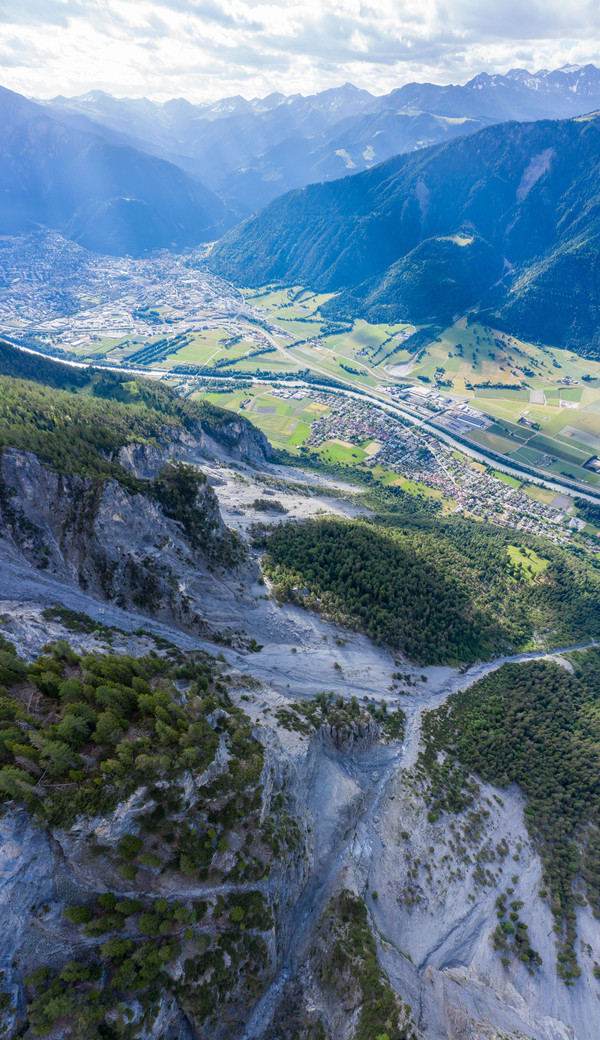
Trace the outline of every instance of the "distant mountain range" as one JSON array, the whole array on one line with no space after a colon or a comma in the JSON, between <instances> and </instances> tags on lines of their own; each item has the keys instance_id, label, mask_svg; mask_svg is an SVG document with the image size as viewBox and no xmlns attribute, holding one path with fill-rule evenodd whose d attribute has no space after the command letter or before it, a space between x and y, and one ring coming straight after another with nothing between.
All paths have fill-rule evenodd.
<instances>
[{"instance_id":1,"label":"distant mountain range","mask_svg":"<svg viewBox=\"0 0 600 1040\"><path fill-rule=\"evenodd\" d=\"M73 127L53 118L52 111L0 87L0 234L16 234L41 226L51 227L91 250L114 255L134 254L159 248L180 248L217 237L225 212L222 200L174 164L139 150L126 143L113 143L100 133Z\"/></svg>"},{"instance_id":2,"label":"distant mountain range","mask_svg":"<svg viewBox=\"0 0 600 1040\"><path fill-rule=\"evenodd\" d=\"M179 249L219 238L224 231L290 189L317 182L327 182L373 168L391 156L452 140L506 119L532 120L573 116L600 108L600 69L590 65L533 74L517 69L504 76L480 75L462 87L411 83L380 98L349 84L308 96L274 93L263 99L226 98L210 104L194 105L180 98L159 105L146 99L117 99L101 92L37 103L0 88L0 234L20 233L35 227L49 227L94 251L115 254L137 254L159 248Z\"/></svg>"},{"instance_id":3,"label":"distant mountain range","mask_svg":"<svg viewBox=\"0 0 600 1040\"><path fill-rule=\"evenodd\" d=\"M531 73L519 68L502 75L481 74L464 85L408 84L380 98L349 84L308 96L276 94L250 101L238 96L203 105L193 105L181 98L158 105L146 99L116 99L99 91L73 98L58 97L45 104L53 116L81 129L104 133L115 143L127 143L173 162L221 196L238 217L246 216L285 191L314 182L331 180L371 168L389 157L461 136L500 121L564 118L600 109L600 70L592 65Z\"/></svg>"},{"instance_id":4,"label":"distant mountain range","mask_svg":"<svg viewBox=\"0 0 600 1040\"><path fill-rule=\"evenodd\" d=\"M399 320L448 322L471 308L485 309L489 321L531 340L595 350L600 342L600 115L567 120L501 124L440 146L393 158L372 170L331 183L311 185L279 198L230 233L213 249L210 266L220 274L249 286L278 281L338 293L324 309L338 316L361 315L373 321Z\"/></svg>"}]
</instances>

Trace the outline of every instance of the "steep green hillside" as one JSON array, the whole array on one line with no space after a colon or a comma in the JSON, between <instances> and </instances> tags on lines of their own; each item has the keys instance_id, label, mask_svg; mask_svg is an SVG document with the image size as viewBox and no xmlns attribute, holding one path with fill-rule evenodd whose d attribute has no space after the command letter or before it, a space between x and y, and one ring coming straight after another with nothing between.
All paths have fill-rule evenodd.
<instances>
[{"instance_id":1,"label":"steep green hillside","mask_svg":"<svg viewBox=\"0 0 600 1040\"><path fill-rule=\"evenodd\" d=\"M481 238L459 234L426 239L413 250L390 266L382 276L373 278L363 302L360 295L345 294L340 301L333 300L334 312L349 317L366 307L369 314L378 314L378 320L394 321L399 315L409 312L412 321L423 322L434 320L450 323L455 315L464 311L484 294L498 273L498 263L495 250Z\"/></svg>"},{"instance_id":2,"label":"steep green hillside","mask_svg":"<svg viewBox=\"0 0 600 1040\"><path fill-rule=\"evenodd\" d=\"M378 524L322 519L300 524L282 523L258 542L266 549L264 568L280 597L323 612L336 621L364 631L379 644L387 645L420 664L465 663L510 650L524 649L541 637L552 646L588 641L596 637L600 623L600 570L594 560L559 549L542 540L463 519L443 519L434 513L406 511L381 517ZM533 571L520 562L532 563Z\"/></svg>"},{"instance_id":3,"label":"steep green hillside","mask_svg":"<svg viewBox=\"0 0 600 1040\"><path fill-rule=\"evenodd\" d=\"M599 304L596 273L600 241L600 181L600 119L590 118L564 121L502 124L445 144L392 159L367 172L332 183L312 185L281 197L231 232L214 248L209 262L216 272L248 286L278 281L340 293L322 308L325 313L338 316L361 315L373 321L447 319L481 303L489 319L524 337L587 348L600 340Z\"/></svg>"},{"instance_id":4,"label":"steep green hillside","mask_svg":"<svg viewBox=\"0 0 600 1040\"><path fill-rule=\"evenodd\" d=\"M59 472L97 478L113 477L130 487L135 481L116 459L119 448L130 443L158 442L167 427L178 427L190 430L200 427L209 433L227 433L227 426L234 422L256 439L257 432L246 419L204 401L186 401L160 382L93 370L82 370L27 353L0 341L0 448L13 447L35 453L42 462Z\"/></svg>"}]
</instances>

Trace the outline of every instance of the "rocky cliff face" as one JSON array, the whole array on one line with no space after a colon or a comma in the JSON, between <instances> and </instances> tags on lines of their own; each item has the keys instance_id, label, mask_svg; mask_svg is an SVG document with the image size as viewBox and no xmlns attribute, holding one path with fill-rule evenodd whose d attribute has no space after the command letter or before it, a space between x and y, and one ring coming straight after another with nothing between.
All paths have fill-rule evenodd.
<instances>
[{"instance_id":1,"label":"rocky cliff face","mask_svg":"<svg viewBox=\"0 0 600 1040\"><path fill-rule=\"evenodd\" d=\"M543 890L541 861L532 846L524 821L524 803L517 790L500 791L483 784L472 808L456 815L446 814L432 823L428 816L427 792L414 772L399 773L391 785L373 836L373 856L369 884L379 895L369 903L372 919L385 938L381 946L382 961L394 983L421 1012L420 1022L429 1040L481 1040L504 1035L550 1040L593 1037L596 1031L598 986L593 969L600 931L589 907L580 908L578 924L578 951L583 975L570 987L557 978L554 920ZM523 933L525 945L538 953L540 961L522 956L513 935ZM505 946L499 936L508 921Z\"/></svg>"},{"instance_id":2,"label":"rocky cliff face","mask_svg":"<svg viewBox=\"0 0 600 1040\"><path fill-rule=\"evenodd\" d=\"M123 606L133 606L144 613L197 630L205 623L195 606L201 599L200 590L215 581L215 575L223 566L234 567L242 562L243 551L239 542L225 528L214 492L206 482L199 486L194 507L194 525L199 534L193 541L181 523L169 516L162 502L139 482L140 492L135 494L113 479L101 483L71 475L66 477L45 468L33 454L6 448L0 461L2 530L17 550L38 567L48 568L69 583ZM148 479L174 454L143 444L123 449L124 461L130 462L132 470Z\"/></svg>"},{"instance_id":3,"label":"rocky cliff face","mask_svg":"<svg viewBox=\"0 0 600 1040\"><path fill-rule=\"evenodd\" d=\"M199 423L191 432L179 427L164 428L162 445L132 444L124 446L119 453L119 462L134 475L141 478L150 478L169 459L200 465L208 458L220 461L242 461L259 467L275 459L275 453L264 434L250 424L233 419L207 430Z\"/></svg>"},{"instance_id":4,"label":"rocky cliff face","mask_svg":"<svg viewBox=\"0 0 600 1040\"><path fill-rule=\"evenodd\" d=\"M50 472L34 455L6 449L0 463L1 559L54 573L79 594L77 606L112 624L116 659L106 659L108 632L93 622L85 635L62 624L54 599L20 608L17 589L0 607L3 631L30 660L54 639L69 640L84 660L78 664L61 647L28 676L0 643L0 788L6 807L0 818L0 1008L7 1038L74 1040L334 1040L591 1040L596 1036L600 926L588 906L578 905L577 950L582 975L567 987L557 976L552 913L541 890L542 865L525 827L524 803L516 788L501 791L482 784L468 810L431 816L428 786L418 763L423 714L497 665L477 665L468 673L431 668L400 697L393 689L394 658L354 633L337 639L337 627L266 598L249 564L222 565L230 544L210 481L198 484L192 528L173 516L173 500L145 493L166 462L204 465L232 517L238 504L248 525L260 482L217 462L222 446L178 430L168 446L131 445L120 452L120 464L134 477L129 490L115 479L99 484ZM98 739L87 736L59 776L48 773L69 716L88 718L90 709L102 718ZM209 626L238 609L239 620L266 645L260 655L210 642ZM261 446L244 427L228 449L242 457ZM172 643L138 634L152 609ZM133 708L123 695L123 667L135 673ZM540 957L523 960L510 926ZM288 488L284 499L288 509L311 504ZM143 663L127 664L126 654L149 654ZM72 709L70 681L82 684ZM376 711L375 697L387 701L387 713ZM126 616L115 604L118 597L133 612Z\"/></svg>"},{"instance_id":5,"label":"rocky cliff face","mask_svg":"<svg viewBox=\"0 0 600 1040\"><path fill-rule=\"evenodd\" d=\"M108 810L97 811L98 799L91 791L89 812L75 811L53 786L44 788L46 804L28 811L12 807L0 821L0 909L8 926L0 941L1 991L7 994L3 1025L8 1036L15 1036L28 1016L32 1035L51 1021L50 1036L91 1037L88 970L99 957L106 974L94 983L101 988L104 1022L116 1022L124 1012L123 1000L114 1004L111 988L128 987L125 1035L149 1040L241 1037L261 999L288 961L299 919L298 905L310 907L310 895L335 858L337 841L362 804L360 785L350 777L355 764L316 732L311 738L265 720L262 704L282 705L282 698L267 688L246 687L243 675L217 673L211 663L208 690L220 691L222 708L206 704L206 721L217 739L211 763L197 768L181 764L160 774L159 758L145 781ZM124 961L119 947L139 965L147 962L153 950L165 951L160 988L147 984L146 976L117 981ZM168 693L181 720L201 707L188 682L177 682ZM352 1014L339 1013L340 1036L347 1036ZM377 734L364 729L365 749L372 746ZM362 754L357 730L353 746L358 757Z\"/></svg>"},{"instance_id":6,"label":"rocky cliff face","mask_svg":"<svg viewBox=\"0 0 600 1040\"><path fill-rule=\"evenodd\" d=\"M174 655L171 672L151 684L165 689L181 722L200 711L210 729L195 730L167 766L162 759L173 737L163 722L164 699L152 709L156 734L145 743L144 721L136 717L123 743L107 751L106 786L141 740L143 781L126 765L124 794L112 806L72 812L59 787L46 787L46 809L10 807L0 821L0 912L8 925L0 939L0 990L6 994L5 1035L14 1038L28 1013L32 1040L55 1007L63 1008L48 1034L54 1038L88 1037L85 1022L73 1032L74 1006L89 1010L88 993L98 980L78 981L75 965L102 963L102 1006L107 1024L123 1017L125 1036L145 1040L299 1040L367 1040L387 1034L390 1040L586 1040L595 1035L599 926L583 905L577 918L582 976L569 988L557 979L552 916L541 892L541 863L526 831L520 794L481 785L468 810L429 819L427 784L418 767L419 712L404 699L410 722L405 735L392 738L363 710L329 701L338 721L326 722L311 703L287 697L251 676L252 660L244 657L244 673L208 657ZM513 940L500 950L494 941L498 925L516 916L541 960L525 964ZM166 959L159 989L123 974L131 956L135 966L160 946ZM102 761L93 745L81 750L85 784ZM195 748L211 748L210 761L194 765ZM32 705L32 688L18 687L22 705ZM200 680L178 678L194 661ZM71 1004L55 1004L63 987ZM113 1007L113 989L128 986Z\"/></svg>"},{"instance_id":7,"label":"rocky cliff face","mask_svg":"<svg viewBox=\"0 0 600 1040\"><path fill-rule=\"evenodd\" d=\"M212 451L217 458L227 457L246 461L260 465L266 461L271 461L275 459L275 453L265 435L250 424L233 419L214 427L210 434L203 430L200 436L201 447L205 452Z\"/></svg>"}]
</instances>

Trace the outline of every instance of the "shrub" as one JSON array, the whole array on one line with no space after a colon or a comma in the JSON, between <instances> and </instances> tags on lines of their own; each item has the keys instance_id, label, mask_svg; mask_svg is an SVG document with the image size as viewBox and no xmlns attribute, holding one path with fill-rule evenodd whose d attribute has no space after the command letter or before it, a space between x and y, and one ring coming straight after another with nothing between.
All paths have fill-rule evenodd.
<instances>
[{"instance_id":1,"label":"shrub","mask_svg":"<svg viewBox=\"0 0 600 1040\"><path fill-rule=\"evenodd\" d=\"M118 853L121 858L130 861L139 853L143 846L143 842L138 836L131 834L126 834L120 841L118 847Z\"/></svg>"},{"instance_id":2,"label":"shrub","mask_svg":"<svg viewBox=\"0 0 600 1040\"><path fill-rule=\"evenodd\" d=\"M93 912L91 908L83 905L65 908L62 912L62 916L76 924L85 924L91 920L93 916Z\"/></svg>"},{"instance_id":3,"label":"shrub","mask_svg":"<svg viewBox=\"0 0 600 1040\"><path fill-rule=\"evenodd\" d=\"M120 963L125 957L129 953L134 949L134 943L132 940L123 938L112 938L103 944L100 948L100 952L102 956Z\"/></svg>"}]
</instances>

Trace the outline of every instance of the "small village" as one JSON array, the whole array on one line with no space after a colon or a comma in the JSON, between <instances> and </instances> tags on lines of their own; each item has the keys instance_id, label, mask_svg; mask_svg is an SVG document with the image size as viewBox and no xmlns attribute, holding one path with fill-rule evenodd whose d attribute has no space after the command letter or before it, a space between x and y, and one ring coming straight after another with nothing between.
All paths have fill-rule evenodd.
<instances>
[{"instance_id":1,"label":"small village","mask_svg":"<svg viewBox=\"0 0 600 1040\"><path fill-rule=\"evenodd\" d=\"M472 462L425 431L383 413L375 407L331 393L309 392L311 396L331 409L330 413L314 421L306 445L314 449L333 439L363 449L368 453L362 464L372 467L378 465L394 470L436 492L453 504L454 511L544 537L556 544L569 542L575 533L581 532L586 524L573 514L572 498L556 493L548 502L540 501L495 475L491 468ZM588 540L589 548L600 551L595 542Z\"/></svg>"}]
</instances>

